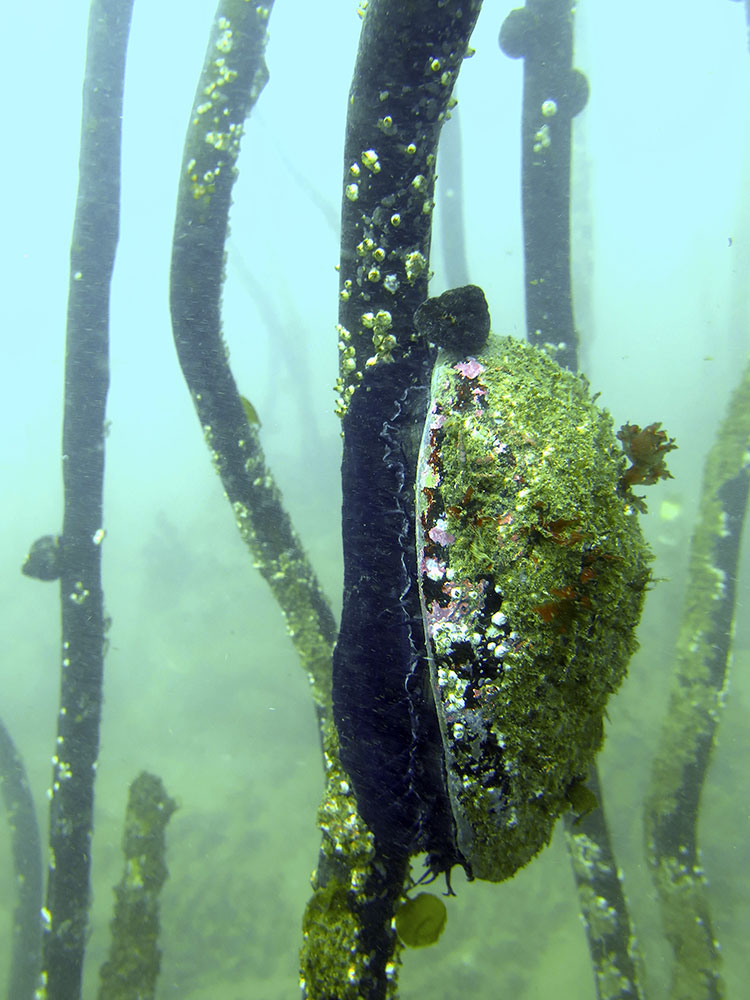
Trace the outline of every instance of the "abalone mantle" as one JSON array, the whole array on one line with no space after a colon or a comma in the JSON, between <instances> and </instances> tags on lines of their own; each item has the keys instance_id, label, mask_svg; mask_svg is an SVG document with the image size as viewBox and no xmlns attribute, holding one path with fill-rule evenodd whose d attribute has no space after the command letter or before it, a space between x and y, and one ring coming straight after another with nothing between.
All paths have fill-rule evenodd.
<instances>
[{"instance_id":1,"label":"abalone mantle","mask_svg":"<svg viewBox=\"0 0 750 1000\"><path fill-rule=\"evenodd\" d=\"M441 732L447 785L459 854L474 876L496 882L511 876L549 841L556 819L567 806L571 789L584 779L603 738L603 717L608 697L619 687L636 644L634 633L640 615L651 558L632 507L620 484L624 463L608 414L593 405L585 380L566 371L541 352L516 339L494 337L476 358L440 355L433 374L430 403L418 462L416 504L418 578L431 684Z\"/></svg>"},{"instance_id":2,"label":"abalone mantle","mask_svg":"<svg viewBox=\"0 0 750 1000\"><path fill-rule=\"evenodd\" d=\"M441 736L431 689L420 606L415 541L415 485L418 454L427 411L434 352L415 354L397 362L369 367L344 417L343 492L344 597L340 630L333 657L333 709L341 759L354 787L359 811L384 855L395 857L427 852L433 872L447 870L459 860L455 851L452 816L446 786Z\"/></svg>"}]
</instances>

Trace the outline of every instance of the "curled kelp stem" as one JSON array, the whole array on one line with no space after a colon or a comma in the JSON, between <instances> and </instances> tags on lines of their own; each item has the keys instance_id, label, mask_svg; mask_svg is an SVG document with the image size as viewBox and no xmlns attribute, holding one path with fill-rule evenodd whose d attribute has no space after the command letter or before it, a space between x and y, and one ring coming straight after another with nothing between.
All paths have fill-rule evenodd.
<instances>
[{"instance_id":1,"label":"curled kelp stem","mask_svg":"<svg viewBox=\"0 0 750 1000\"><path fill-rule=\"evenodd\" d=\"M669 708L652 771L645 809L646 852L660 900L666 933L674 952L671 998L689 996L709 1000L722 996L719 948L714 938L697 839L697 826L702 788L709 765L728 676L735 616L737 572L742 530L750 491L750 366L733 395L705 465L698 523L692 538L683 616L677 643L677 660Z\"/></svg>"},{"instance_id":2,"label":"curled kelp stem","mask_svg":"<svg viewBox=\"0 0 750 1000\"><path fill-rule=\"evenodd\" d=\"M270 587L285 616L288 632L312 681L314 700L322 712L330 702L330 661L336 626L328 603L282 503L280 490L266 465L256 426L249 422L228 363L226 347L222 336L220 306L228 216L244 122L268 78L264 57L271 2L262 6L238 0L222 0L217 10L187 132L180 178L170 274L170 303L174 338L179 360L215 466L221 478L241 536L252 553L256 567Z\"/></svg>"},{"instance_id":3,"label":"curled kelp stem","mask_svg":"<svg viewBox=\"0 0 750 1000\"><path fill-rule=\"evenodd\" d=\"M44 921L42 983L37 995L47 1000L75 1000L80 994L88 915L94 785L99 744L105 623L101 582L102 502L108 359L109 293L119 227L120 157L123 82L132 0L94 0L90 9L83 99L78 192L71 248L66 345L63 444L64 518L56 570L61 586L62 638L60 707L50 795L50 861Z\"/></svg>"},{"instance_id":4,"label":"curled kelp stem","mask_svg":"<svg viewBox=\"0 0 750 1000\"><path fill-rule=\"evenodd\" d=\"M13 915L11 943L11 963L7 992L8 1000L31 1000L37 983L41 954L42 863L40 837L32 796L23 762L4 724L0 720L0 789L5 806L11 837L12 855L17 897Z\"/></svg>"}]
</instances>

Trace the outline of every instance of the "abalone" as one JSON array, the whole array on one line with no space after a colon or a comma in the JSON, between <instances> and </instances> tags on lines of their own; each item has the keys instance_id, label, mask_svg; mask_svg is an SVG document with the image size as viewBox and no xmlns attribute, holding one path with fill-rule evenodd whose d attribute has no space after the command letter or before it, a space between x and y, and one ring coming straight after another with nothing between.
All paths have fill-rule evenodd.
<instances>
[{"instance_id":1,"label":"abalone","mask_svg":"<svg viewBox=\"0 0 750 1000\"><path fill-rule=\"evenodd\" d=\"M446 779L460 857L474 876L496 882L509 877L548 843L556 820L569 803L570 791L583 781L602 741L606 702L622 681L632 652L649 572L650 554L642 536L634 506L622 484L624 458L613 433L611 417L592 402L586 381L561 368L540 351L512 338L492 338L485 351L462 359L443 351L435 367L417 474L417 551L420 593L431 680L443 746Z\"/></svg>"},{"instance_id":2,"label":"abalone","mask_svg":"<svg viewBox=\"0 0 750 1000\"><path fill-rule=\"evenodd\" d=\"M624 473L626 461L614 435L610 416L593 403L586 380L561 368L543 352L513 338L488 337L489 319L481 290L469 285L421 306L414 321L423 341L439 345L368 369L346 412L343 475L348 504L344 511L345 588L341 630L334 655L333 704L342 761L352 780L360 811L383 855L402 857L424 852L433 875L461 863L469 876L498 882L511 876L548 842L557 819L574 799L602 742L605 707L625 675L650 573L650 559Z\"/></svg>"}]
</instances>

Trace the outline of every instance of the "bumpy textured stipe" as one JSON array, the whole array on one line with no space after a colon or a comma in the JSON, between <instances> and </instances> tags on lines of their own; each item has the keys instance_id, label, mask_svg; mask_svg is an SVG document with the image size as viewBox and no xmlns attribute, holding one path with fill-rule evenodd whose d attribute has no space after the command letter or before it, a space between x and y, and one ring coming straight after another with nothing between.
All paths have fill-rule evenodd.
<instances>
[{"instance_id":1,"label":"bumpy textured stipe","mask_svg":"<svg viewBox=\"0 0 750 1000\"><path fill-rule=\"evenodd\" d=\"M123 840L125 867L122 879L115 889L116 902L114 917L111 923L112 939L109 955L100 972L99 1000L153 1000L160 967L161 953L158 947L159 921L159 896L167 876L165 861L165 828L177 804L168 796L160 778L142 771L130 787Z\"/></svg>"},{"instance_id":2,"label":"bumpy textured stipe","mask_svg":"<svg viewBox=\"0 0 750 1000\"><path fill-rule=\"evenodd\" d=\"M660 903L665 930L675 955L669 998L705 1000L723 995L720 949L714 935L698 837L698 825L701 790L709 764L728 681L736 611L738 563L750 489L750 365L730 399L725 416L705 464L698 521L691 541L688 582L679 634L670 708L663 727L646 800L644 829L647 857Z\"/></svg>"}]
</instances>

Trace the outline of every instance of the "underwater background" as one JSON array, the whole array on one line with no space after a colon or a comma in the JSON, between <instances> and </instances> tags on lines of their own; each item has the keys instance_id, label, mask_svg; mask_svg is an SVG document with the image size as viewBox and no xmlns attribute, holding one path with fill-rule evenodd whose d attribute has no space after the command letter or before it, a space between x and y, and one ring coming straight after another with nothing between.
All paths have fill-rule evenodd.
<instances>
[{"instance_id":1,"label":"underwater background","mask_svg":"<svg viewBox=\"0 0 750 1000\"><path fill-rule=\"evenodd\" d=\"M320 841L315 817L323 786L317 728L308 686L273 600L250 562L211 464L175 358L168 309L168 266L183 140L215 5L212 0L153 0L135 6L128 53L123 130L121 232L112 292L103 575L110 629L96 797L91 928L84 996L92 999L106 948L128 785L142 768L159 774L179 807L167 830L169 880L162 895L160 999L232 1000L297 996L301 918ZM742 4L704 0L604 4L584 0L577 6L575 65L589 77L590 103L574 123L572 239L575 305L583 369L616 423L661 421L680 446L668 462L675 478L650 490L643 526L656 554L655 574L628 679L609 706L605 748L599 757L609 824L645 963L648 996L666 995L670 958L643 853L641 806L666 701L704 459L747 356L750 321L750 58ZM354 0L307 4L278 0L271 15L267 86L246 126L231 218L223 323L237 385L257 409L267 459L334 609L341 605L340 424L333 411L336 347L338 224L346 104L360 26ZM60 435L68 254L75 199L88 3L39 0L32 16L19 4L3 10L4 153L0 161L6 236L0 266L3 361L0 548L0 713L24 756L45 837L59 682L59 590L22 577L18 569L35 537L60 530ZM436 946L404 954L401 997L594 998L590 962L562 832L548 849L508 884L468 884L456 873L446 932ZM497 32L512 3L486 3L457 87L458 110L446 130L461 126L469 277L487 293L495 332L524 336L519 134L522 68L498 49ZM741 997L750 974L750 725L750 570L746 537L740 572L734 664L701 812L700 839L728 997ZM0 823L0 927L9 928L14 894L6 827ZM439 208L433 240L431 295L446 288ZM0 949L0 985L7 974L9 946Z\"/></svg>"}]
</instances>

